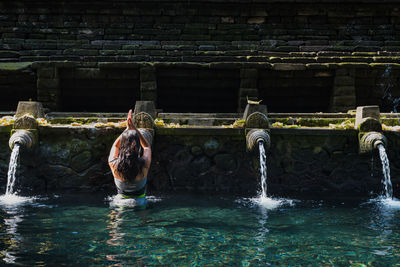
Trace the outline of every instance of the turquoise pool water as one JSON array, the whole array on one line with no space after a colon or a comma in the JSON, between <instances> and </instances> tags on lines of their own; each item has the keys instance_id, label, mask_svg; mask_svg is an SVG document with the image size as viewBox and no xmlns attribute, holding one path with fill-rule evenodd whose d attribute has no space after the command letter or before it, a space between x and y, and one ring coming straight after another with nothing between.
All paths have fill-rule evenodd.
<instances>
[{"instance_id":1,"label":"turquoise pool water","mask_svg":"<svg viewBox=\"0 0 400 267\"><path fill-rule=\"evenodd\" d=\"M288 200L260 205L251 199L193 196L177 196L150 197L151 208L143 211L136 211L132 208L115 205L109 196L89 195L80 195L37 197L18 204L5 204L0 198L0 265L7 263L14 263L22 265L59 265L63 263L70 265L145 266L164 265L187 266L301 266L393 266L400 263L400 205L396 202L387 205L380 201L312 201Z\"/></svg>"}]
</instances>

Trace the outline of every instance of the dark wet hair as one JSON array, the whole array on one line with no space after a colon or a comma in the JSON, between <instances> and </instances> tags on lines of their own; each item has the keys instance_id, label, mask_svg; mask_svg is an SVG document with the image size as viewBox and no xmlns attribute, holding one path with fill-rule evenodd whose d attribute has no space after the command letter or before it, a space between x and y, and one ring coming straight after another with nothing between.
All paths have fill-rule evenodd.
<instances>
[{"instance_id":1,"label":"dark wet hair","mask_svg":"<svg viewBox=\"0 0 400 267\"><path fill-rule=\"evenodd\" d=\"M122 133L121 138L119 150L118 158L116 166L117 171L122 175L125 180L133 181L139 173L142 173L143 168L145 164L145 160L141 157L143 153L143 149L141 145L138 133L134 130L127 130Z\"/></svg>"}]
</instances>

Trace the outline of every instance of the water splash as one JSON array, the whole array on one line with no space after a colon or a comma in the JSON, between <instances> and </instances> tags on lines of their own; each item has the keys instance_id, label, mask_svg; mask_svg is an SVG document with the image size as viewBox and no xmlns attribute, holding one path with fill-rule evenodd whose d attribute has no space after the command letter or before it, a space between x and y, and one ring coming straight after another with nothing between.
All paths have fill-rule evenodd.
<instances>
[{"instance_id":1,"label":"water splash","mask_svg":"<svg viewBox=\"0 0 400 267\"><path fill-rule=\"evenodd\" d=\"M259 152L260 164L261 182L261 198L267 198L267 172L266 159L266 155L263 142L259 142Z\"/></svg>"},{"instance_id":2,"label":"water splash","mask_svg":"<svg viewBox=\"0 0 400 267\"><path fill-rule=\"evenodd\" d=\"M7 186L6 191L6 195L13 195L15 190L14 186L15 184L16 177L16 173L20 148L20 147L18 143L14 145L11 155L10 160L8 173Z\"/></svg>"},{"instance_id":3,"label":"water splash","mask_svg":"<svg viewBox=\"0 0 400 267\"><path fill-rule=\"evenodd\" d=\"M135 208L138 206L137 203L136 199L130 198L125 198L118 194L114 196L110 196L105 199L106 202L109 202L110 207L113 208L117 208L121 207L128 208ZM161 198L153 196L146 196L147 202L152 203L158 202L162 200Z\"/></svg>"},{"instance_id":4,"label":"water splash","mask_svg":"<svg viewBox=\"0 0 400 267\"><path fill-rule=\"evenodd\" d=\"M393 198L393 191L390 174L389 160L388 159L385 148L382 144L379 144L377 147L379 151L380 158L382 163L382 167L383 177L384 175L382 182L384 186L385 191L384 193L386 197L386 198L391 199Z\"/></svg>"},{"instance_id":5,"label":"water splash","mask_svg":"<svg viewBox=\"0 0 400 267\"><path fill-rule=\"evenodd\" d=\"M5 208L13 207L14 206L18 206L24 204L29 203L35 200L37 198L33 197L27 197L19 196L15 194L6 194L0 196L0 207Z\"/></svg>"},{"instance_id":6,"label":"water splash","mask_svg":"<svg viewBox=\"0 0 400 267\"><path fill-rule=\"evenodd\" d=\"M259 193L259 196L255 198L250 198L249 200L254 204L265 209L271 210L283 205L287 204L292 205L294 201L290 200L281 198L272 198L267 196L268 189L267 186L267 167L266 152L264 146L264 144L261 140L259 143L259 157L260 163L261 185L261 189Z\"/></svg>"}]
</instances>

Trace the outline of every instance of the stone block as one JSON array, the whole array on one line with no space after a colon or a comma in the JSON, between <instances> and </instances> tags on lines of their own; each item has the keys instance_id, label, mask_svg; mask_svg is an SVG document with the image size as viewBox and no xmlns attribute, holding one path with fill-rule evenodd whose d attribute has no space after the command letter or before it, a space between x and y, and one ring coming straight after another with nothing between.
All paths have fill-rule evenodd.
<instances>
[{"instance_id":1,"label":"stone block","mask_svg":"<svg viewBox=\"0 0 400 267\"><path fill-rule=\"evenodd\" d=\"M266 19L266 17L261 16L259 17L252 17L248 18L247 23L250 24L260 24L265 23Z\"/></svg>"},{"instance_id":2,"label":"stone block","mask_svg":"<svg viewBox=\"0 0 400 267\"><path fill-rule=\"evenodd\" d=\"M155 91L141 91L141 97L140 95L141 100L148 101L156 101L157 99L157 92Z\"/></svg>"},{"instance_id":3,"label":"stone block","mask_svg":"<svg viewBox=\"0 0 400 267\"><path fill-rule=\"evenodd\" d=\"M149 114L153 119L156 118L157 114L154 101L136 101L134 110L134 114L138 114L141 112L145 112Z\"/></svg>"},{"instance_id":4,"label":"stone block","mask_svg":"<svg viewBox=\"0 0 400 267\"><path fill-rule=\"evenodd\" d=\"M39 68L37 71L38 78L41 79L39 78L49 79L53 79L55 76L55 72L54 68Z\"/></svg>"},{"instance_id":5,"label":"stone block","mask_svg":"<svg viewBox=\"0 0 400 267\"><path fill-rule=\"evenodd\" d=\"M15 58L20 56L20 53L16 51L2 50L0 50L0 58Z\"/></svg>"},{"instance_id":6,"label":"stone block","mask_svg":"<svg viewBox=\"0 0 400 267\"><path fill-rule=\"evenodd\" d=\"M248 78L257 79L258 77L258 70L256 69L241 69L240 72L240 77L243 78Z\"/></svg>"},{"instance_id":7,"label":"stone block","mask_svg":"<svg viewBox=\"0 0 400 267\"><path fill-rule=\"evenodd\" d=\"M308 63L310 64L306 64L307 69L314 70L324 70L329 68L327 64L321 63Z\"/></svg>"},{"instance_id":8,"label":"stone block","mask_svg":"<svg viewBox=\"0 0 400 267\"><path fill-rule=\"evenodd\" d=\"M313 76L316 77L332 77L333 75L333 73L328 71L319 71L315 72Z\"/></svg>"},{"instance_id":9,"label":"stone block","mask_svg":"<svg viewBox=\"0 0 400 267\"><path fill-rule=\"evenodd\" d=\"M48 89L49 90L58 89L59 87L59 80L57 79L47 79L39 78L37 81L37 88L44 89L44 90Z\"/></svg>"},{"instance_id":10,"label":"stone block","mask_svg":"<svg viewBox=\"0 0 400 267\"><path fill-rule=\"evenodd\" d=\"M145 66L147 67L141 67L140 70L140 80L142 83L145 82L152 82L156 81L157 77L156 76L156 72L154 67L149 67Z\"/></svg>"},{"instance_id":11,"label":"stone block","mask_svg":"<svg viewBox=\"0 0 400 267\"><path fill-rule=\"evenodd\" d=\"M354 86L355 82L355 79L353 77L347 76L336 76L334 80L334 85L337 86Z\"/></svg>"},{"instance_id":12,"label":"stone block","mask_svg":"<svg viewBox=\"0 0 400 267\"><path fill-rule=\"evenodd\" d=\"M352 76L354 74L353 70L346 68L339 68L341 69L337 69L336 72L336 76Z\"/></svg>"},{"instance_id":13,"label":"stone block","mask_svg":"<svg viewBox=\"0 0 400 267\"><path fill-rule=\"evenodd\" d=\"M345 96L341 95L343 96L334 96L332 100L332 105L335 106L344 106L354 108L356 105L356 96L354 95L349 96Z\"/></svg>"},{"instance_id":14,"label":"stone block","mask_svg":"<svg viewBox=\"0 0 400 267\"><path fill-rule=\"evenodd\" d=\"M356 112L356 118L355 127L358 128L358 127L362 122L365 119L369 117L370 118L372 118L378 121L380 121L380 111L379 106L358 106Z\"/></svg>"},{"instance_id":15,"label":"stone block","mask_svg":"<svg viewBox=\"0 0 400 267\"><path fill-rule=\"evenodd\" d=\"M98 50L80 49L65 49L63 52L64 55L69 55L86 56L94 56L98 55Z\"/></svg>"},{"instance_id":16,"label":"stone block","mask_svg":"<svg viewBox=\"0 0 400 267\"><path fill-rule=\"evenodd\" d=\"M353 86L334 86L333 89L333 95L336 96L355 96L355 87Z\"/></svg>"},{"instance_id":17,"label":"stone block","mask_svg":"<svg viewBox=\"0 0 400 267\"><path fill-rule=\"evenodd\" d=\"M102 79L106 78L103 72L101 72L99 68L76 68L75 71L75 78L78 79Z\"/></svg>"},{"instance_id":18,"label":"stone block","mask_svg":"<svg viewBox=\"0 0 400 267\"><path fill-rule=\"evenodd\" d=\"M155 81L149 81L147 82L142 82L140 83L140 87L141 91L156 91L157 89L157 82Z\"/></svg>"},{"instance_id":19,"label":"stone block","mask_svg":"<svg viewBox=\"0 0 400 267\"><path fill-rule=\"evenodd\" d=\"M272 65L272 69L276 70L285 71L291 71L306 70L306 68L305 64L299 64L281 63L275 63L273 64Z\"/></svg>"},{"instance_id":20,"label":"stone block","mask_svg":"<svg viewBox=\"0 0 400 267\"><path fill-rule=\"evenodd\" d=\"M239 91L239 96L242 97L258 97L258 89L256 88L240 88Z\"/></svg>"},{"instance_id":21,"label":"stone block","mask_svg":"<svg viewBox=\"0 0 400 267\"><path fill-rule=\"evenodd\" d=\"M33 101L22 101L18 102L18 105L15 117L20 117L24 115L28 114L34 117L35 118L43 118L44 116L43 108L42 103Z\"/></svg>"},{"instance_id":22,"label":"stone block","mask_svg":"<svg viewBox=\"0 0 400 267\"><path fill-rule=\"evenodd\" d=\"M258 83L257 79L252 79L242 78L240 82L240 87L243 88L257 88Z\"/></svg>"},{"instance_id":23,"label":"stone block","mask_svg":"<svg viewBox=\"0 0 400 267\"><path fill-rule=\"evenodd\" d=\"M233 24L235 21L234 17L221 17L221 23Z\"/></svg>"}]
</instances>

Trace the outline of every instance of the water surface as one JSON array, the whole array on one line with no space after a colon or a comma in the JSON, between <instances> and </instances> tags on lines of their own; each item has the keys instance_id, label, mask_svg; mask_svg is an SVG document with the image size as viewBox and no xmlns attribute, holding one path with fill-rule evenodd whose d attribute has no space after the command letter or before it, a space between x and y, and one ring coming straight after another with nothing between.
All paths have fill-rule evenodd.
<instances>
[{"instance_id":1,"label":"water surface","mask_svg":"<svg viewBox=\"0 0 400 267\"><path fill-rule=\"evenodd\" d=\"M137 211L132 208L110 205L112 198L102 195L87 195L54 196L40 197L19 202L5 203L0 197L0 261L25 265L54 265L62 263L73 265L135 265L216 266L220 265L241 266L311 265L336 266L361 266L365 265L382 266L392 266L400 262L400 205L395 201L390 203L384 200L362 201L276 201L265 205L253 199L247 199L195 196L159 196L150 198L151 207L143 211Z\"/></svg>"}]
</instances>

